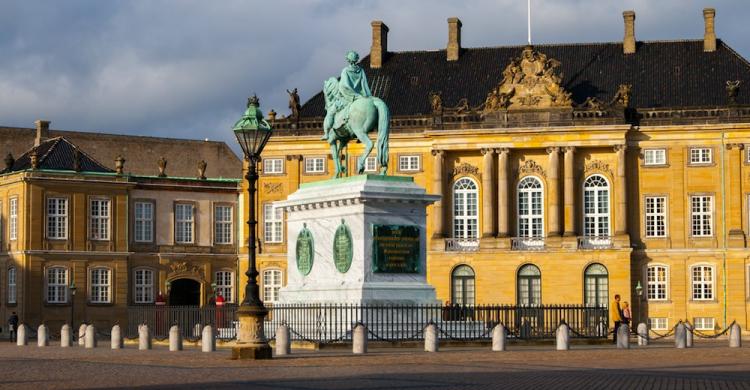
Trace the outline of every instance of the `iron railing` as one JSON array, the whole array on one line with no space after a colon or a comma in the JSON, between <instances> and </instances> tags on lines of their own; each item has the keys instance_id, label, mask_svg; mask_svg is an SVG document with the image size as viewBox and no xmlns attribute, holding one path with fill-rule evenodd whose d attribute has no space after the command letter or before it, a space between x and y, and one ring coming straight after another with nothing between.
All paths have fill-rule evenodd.
<instances>
[{"instance_id":1,"label":"iron railing","mask_svg":"<svg viewBox=\"0 0 750 390\"><path fill-rule=\"evenodd\" d=\"M613 247L613 241L611 236L578 236L578 248L586 250L597 249L608 249Z\"/></svg>"},{"instance_id":2,"label":"iron railing","mask_svg":"<svg viewBox=\"0 0 750 390\"><path fill-rule=\"evenodd\" d=\"M545 250L545 237L511 237L511 250L520 251L540 251Z\"/></svg>"},{"instance_id":3,"label":"iron railing","mask_svg":"<svg viewBox=\"0 0 750 390\"><path fill-rule=\"evenodd\" d=\"M475 238L474 239L460 238L449 238L445 240L445 251L462 252L474 252L479 250L479 240Z\"/></svg>"},{"instance_id":4,"label":"iron railing","mask_svg":"<svg viewBox=\"0 0 750 390\"><path fill-rule=\"evenodd\" d=\"M571 338L606 338L608 333L608 308L570 305L552 305L529 307L506 305L447 306L437 305L367 305L345 304L299 304L268 306L269 313L265 323L265 334L270 339L274 338L277 327L283 324L290 328L292 339L321 343L347 342L351 340L353 327L358 323L367 325L370 340L393 341L423 340L423 328L430 323L436 324L440 339L469 341L491 339L492 329L501 322L506 328L509 338L522 339L554 338L557 327L564 321L571 328ZM172 325L179 325L183 336L188 339L200 337L202 325L211 324L220 340L236 338L237 306L212 307L178 306L133 306L128 309L128 337L137 337L138 325L147 323L154 338L166 338Z\"/></svg>"}]
</instances>

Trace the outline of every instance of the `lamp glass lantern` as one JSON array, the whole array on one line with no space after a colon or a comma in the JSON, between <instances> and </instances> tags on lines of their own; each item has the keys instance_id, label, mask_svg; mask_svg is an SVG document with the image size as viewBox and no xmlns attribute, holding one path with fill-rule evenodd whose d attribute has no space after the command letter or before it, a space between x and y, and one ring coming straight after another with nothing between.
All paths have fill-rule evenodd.
<instances>
[{"instance_id":1,"label":"lamp glass lantern","mask_svg":"<svg viewBox=\"0 0 750 390\"><path fill-rule=\"evenodd\" d=\"M636 293L638 297L641 297L643 293L643 288L640 281L638 281L636 286L635 289Z\"/></svg>"},{"instance_id":2,"label":"lamp glass lantern","mask_svg":"<svg viewBox=\"0 0 750 390\"><path fill-rule=\"evenodd\" d=\"M234 124L233 131L243 151L245 158L257 160L270 137L272 133L272 127L263 117L261 110L259 108L259 100L256 95L248 99L246 111L240 119Z\"/></svg>"},{"instance_id":3,"label":"lamp glass lantern","mask_svg":"<svg viewBox=\"0 0 750 390\"><path fill-rule=\"evenodd\" d=\"M77 288L74 281L71 281L71 285L70 283L69 288L71 295L71 296L75 296Z\"/></svg>"}]
</instances>

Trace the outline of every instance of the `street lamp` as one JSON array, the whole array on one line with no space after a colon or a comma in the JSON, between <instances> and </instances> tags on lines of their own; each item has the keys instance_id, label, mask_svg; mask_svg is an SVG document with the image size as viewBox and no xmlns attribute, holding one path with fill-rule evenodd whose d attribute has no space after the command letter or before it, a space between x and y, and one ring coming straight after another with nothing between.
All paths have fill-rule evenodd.
<instances>
[{"instance_id":1,"label":"street lamp","mask_svg":"<svg viewBox=\"0 0 750 390\"><path fill-rule=\"evenodd\" d=\"M261 153L272 133L272 127L264 118L259 108L259 99L254 95L248 99L245 114L234 124L233 131L248 163L248 169L245 178L248 182L248 203L249 219L247 223L249 227L248 252L248 269L246 273L248 281L245 287L245 296L237 312L239 319L239 327L237 337L237 346L233 348L232 359L271 359L271 349L265 337L263 327L265 318L268 312L260 298L259 289L257 278L259 274L256 265L256 219L255 200L256 184L258 179L257 164L260 160Z\"/></svg>"},{"instance_id":2,"label":"street lamp","mask_svg":"<svg viewBox=\"0 0 750 390\"><path fill-rule=\"evenodd\" d=\"M640 281L641 280L638 280L635 288L636 294L638 297L638 322L640 323L641 319L641 315L643 304L642 305L643 299L642 300L643 288Z\"/></svg>"},{"instance_id":3,"label":"street lamp","mask_svg":"<svg viewBox=\"0 0 750 390\"><path fill-rule=\"evenodd\" d=\"M69 285L69 289L71 297L71 320L70 322L71 330L74 326L74 308L75 300L74 298L76 293L76 289L75 282L71 280L71 284Z\"/></svg>"}]
</instances>

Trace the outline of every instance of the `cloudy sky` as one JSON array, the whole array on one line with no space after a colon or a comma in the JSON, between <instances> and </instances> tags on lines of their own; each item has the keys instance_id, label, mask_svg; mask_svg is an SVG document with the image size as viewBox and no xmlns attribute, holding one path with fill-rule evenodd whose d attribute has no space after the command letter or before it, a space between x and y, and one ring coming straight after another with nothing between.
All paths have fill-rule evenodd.
<instances>
[{"instance_id":1,"label":"cloudy sky","mask_svg":"<svg viewBox=\"0 0 750 390\"><path fill-rule=\"evenodd\" d=\"M447 40L447 17L456 16L463 21L463 47L514 45L526 42L526 0L333 1L329 0L216 0L0 0L0 125L31 127L37 117L52 120L52 128L229 141L234 146L229 129L243 111L247 95L258 93L264 112L272 108L281 114L288 114L286 88L298 87L303 101L317 93L324 79L340 72L346 50L353 49L367 55L370 45L370 20L381 19L390 27L389 50L428 50L444 48ZM622 10L636 10L636 38L642 40L702 39L703 31L702 9L708 5L717 8L717 35L746 57L750 57L747 23L750 13L747 0L532 0L532 38L535 43L619 41L623 38Z\"/></svg>"}]
</instances>

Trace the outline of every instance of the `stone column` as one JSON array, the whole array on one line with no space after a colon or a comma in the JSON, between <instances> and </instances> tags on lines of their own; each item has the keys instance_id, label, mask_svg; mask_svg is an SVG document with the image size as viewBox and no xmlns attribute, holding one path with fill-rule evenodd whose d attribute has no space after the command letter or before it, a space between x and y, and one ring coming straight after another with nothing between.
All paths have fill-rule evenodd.
<instances>
[{"instance_id":1,"label":"stone column","mask_svg":"<svg viewBox=\"0 0 750 390\"><path fill-rule=\"evenodd\" d=\"M559 147L548 147L546 150L549 155L548 184L549 189L548 192L549 207L548 218L548 237L559 236L561 232L559 220L559 183L558 179L559 165Z\"/></svg>"},{"instance_id":2,"label":"stone column","mask_svg":"<svg viewBox=\"0 0 750 390\"><path fill-rule=\"evenodd\" d=\"M482 197L482 238L494 237L494 218L495 214L493 206L494 202L493 169L494 150L492 149L480 149L483 156L482 188L483 192Z\"/></svg>"},{"instance_id":3,"label":"stone column","mask_svg":"<svg viewBox=\"0 0 750 390\"><path fill-rule=\"evenodd\" d=\"M617 196L617 204L615 223L615 235L622 235L627 234L627 196L626 167L626 152L627 146L623 144L624 145L617 145L613 148L617 154L617 170L615 188Z\"/></svg>"},{"instance_id":4,"label":"stone column","mask_svg":"<svg viewBox=\"0 0 750 390\"><path fill-rule=\"evenodd\" d=\"M726 220L728 235L728 246L738 248L745 247L745 235L742 226L742 189L741 185L742 181L741 169L743 162L743 153L744 145L736 143L726 144L727 154L727 176L726 201L728 206L726 216Z\"/></svg>"},{"instance_id":5,"label":"stone column","mask_svg":"<svg viewBox=\"0 0 750 390\"><path fill-rule=\"evenodd\" d=\"M497 189L498 207L497 211L498 223L498 228L497 237L509 237L509 213L508 190L508 168L509 148L500 148L495 151L498 153L498 170Z\"/></svg>"},{"instance_id":6,"label":"stone column","mask_svg":"<svg viewBox=\"0 0 750 390\"><path fill-rule=\"evenodd\" d=\"M575 223L575 219L576 217L574 196L575 192L574 167L574 158L575 146L568 146L564 148L564 231L564 236L576 236Z\"/></svg>"},{"instance_id":7,"label":"stone column","mask_svg":"<svg viewBox=\"0 0 750 390\"><path fill-rule=\"evenodd\" d=\"M433 160L433 182L432 193L441 196L441 200L435 202L432 207L433 217L433 239L443 239L445 236L443 222L443 207L442 207L444 196L443 190L444 188L443 181L444 151L440 150L432 150Z\"/></svg>"}]
</instances>

